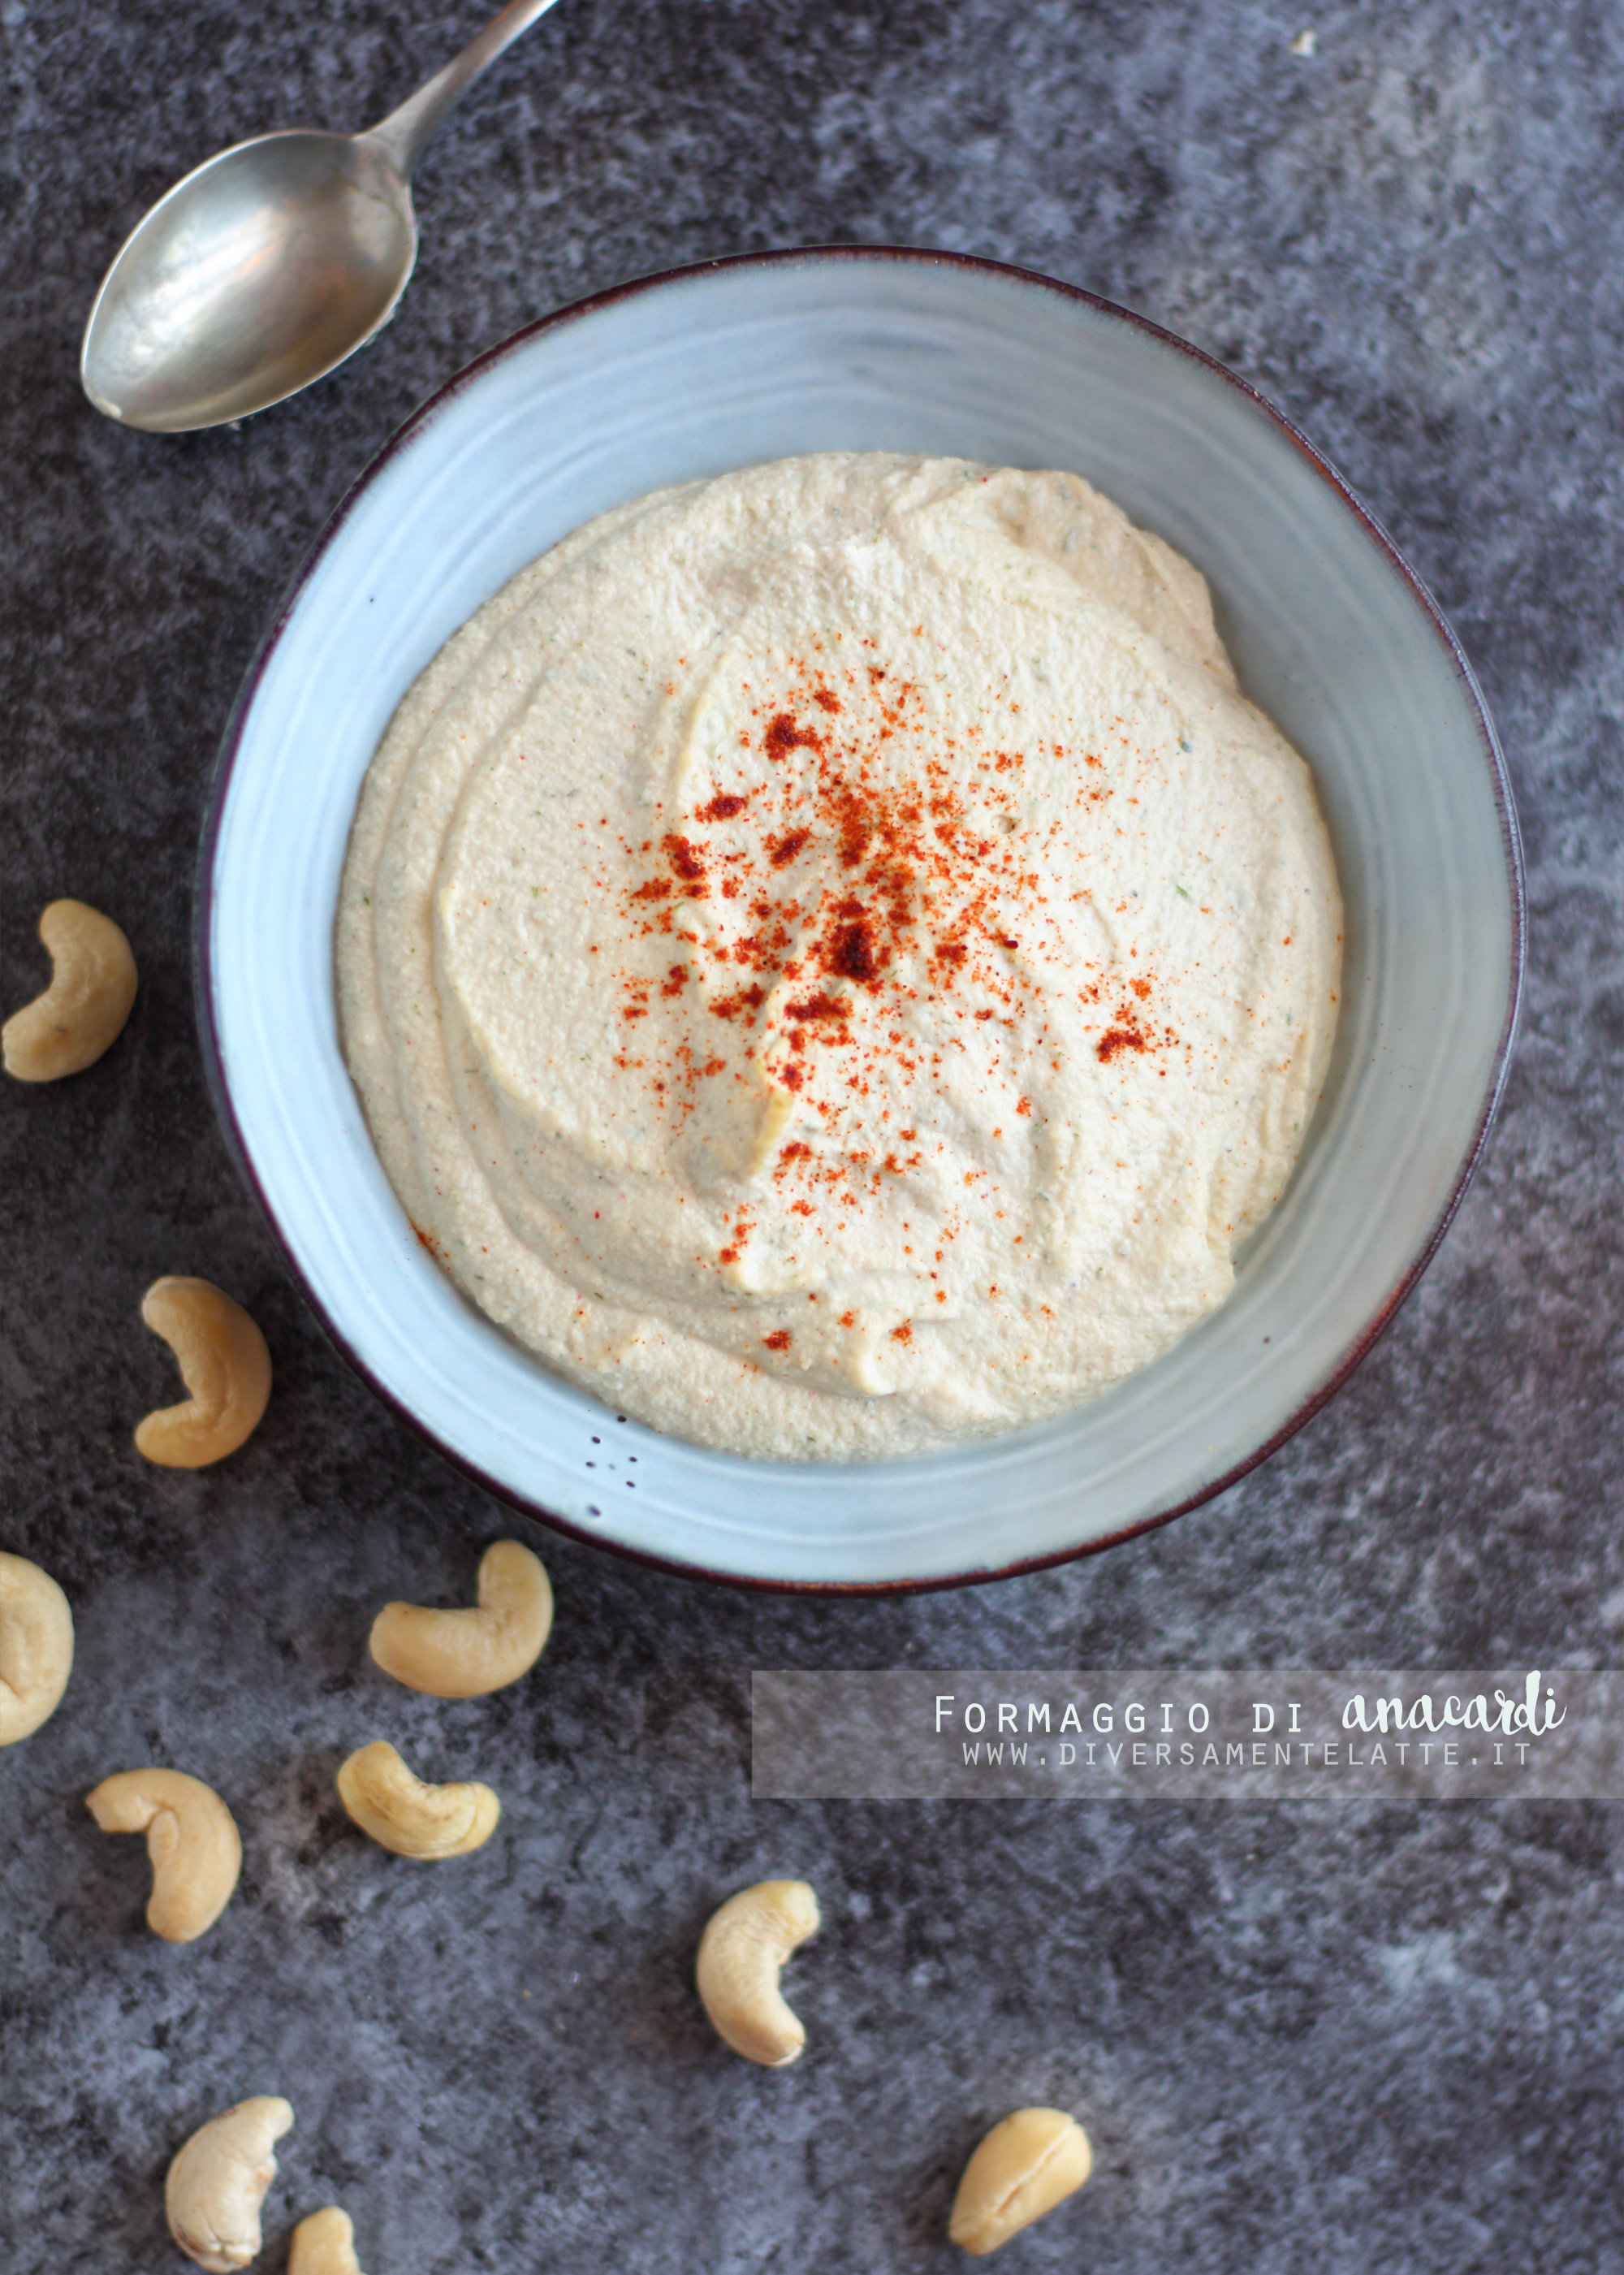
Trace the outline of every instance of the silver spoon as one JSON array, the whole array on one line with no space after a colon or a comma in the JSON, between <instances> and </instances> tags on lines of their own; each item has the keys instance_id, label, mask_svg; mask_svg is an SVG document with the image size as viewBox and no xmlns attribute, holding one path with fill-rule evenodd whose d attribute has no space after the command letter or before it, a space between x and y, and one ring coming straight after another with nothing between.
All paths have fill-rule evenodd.
<instances>
[{"instance_id":1,"label":"silver spoon","mask_svg":"<svg viewBox=\"0 0 1624 2275\"><path fill-rule=\"evenodd\" d=\"M409 178L424 147L473 79L555 2L512 0L455 59L374 129L353 137L308 129L271 133L229 148L185 178L147 215L125 244L104 279L87 324L80 378L92 404L115 419L151 431L180 432L226 423L283 400L329 373L375 335L394 312L413 269L419 240Z\"/></svg>"}]
</instances>

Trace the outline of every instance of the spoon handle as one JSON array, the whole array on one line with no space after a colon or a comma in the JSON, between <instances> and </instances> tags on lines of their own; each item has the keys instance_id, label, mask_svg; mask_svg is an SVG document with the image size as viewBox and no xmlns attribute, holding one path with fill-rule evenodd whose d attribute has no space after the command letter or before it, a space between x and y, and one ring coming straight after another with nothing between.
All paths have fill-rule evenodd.
<instances>
[{"instance_id":1,"label":"spoon handle","mask_svg":"<svg viewBox=\"0 0 1624 2275\"><path fill-rule=\"evenodd\" d=\"M464 49L412 96L370 131L368 140L381 145L404 178L409 178L419 155L444 118L476 78L555 4L557 0L510 0L508 4Z\"/></svg>"}]
</instances>

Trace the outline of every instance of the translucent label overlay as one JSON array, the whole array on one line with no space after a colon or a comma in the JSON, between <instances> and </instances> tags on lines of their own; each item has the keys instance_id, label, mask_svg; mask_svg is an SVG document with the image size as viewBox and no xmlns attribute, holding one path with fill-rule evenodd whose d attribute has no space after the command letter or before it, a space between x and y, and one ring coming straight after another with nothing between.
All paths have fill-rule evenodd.
<instances>
[{"instance_id":1,"label":"translucent label overlay","mask_svg":"<svg viewBox=\"0 0 1624 2275\"><path fill-rule=\"evenodd\" d=\"M755 1671L752 1788L759 1798L1228 1800L1624 1799L1624 1671L1517 1668L1483 1671L1177 1670Z\"/></svg>"}]
</instances>

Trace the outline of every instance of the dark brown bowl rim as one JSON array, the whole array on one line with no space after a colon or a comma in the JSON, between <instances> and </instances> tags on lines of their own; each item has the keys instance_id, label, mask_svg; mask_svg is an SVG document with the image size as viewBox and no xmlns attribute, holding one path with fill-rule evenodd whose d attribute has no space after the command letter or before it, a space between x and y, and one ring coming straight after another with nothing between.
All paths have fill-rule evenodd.
<instances>
[{"instance_id":1,"label":"dark brown bowl rim","mask_svg":"<svg viewBox=\"0 0 1624 2275\"><path fill-rule=\"evenodd\" d=\"M1129 309L1043 274L969 254L908 246L838 245L742 253L652 274L588 297L527 326L478 357L434 393L404 422L351 485L306 556L242 681L219 748L201 839L193 907L193 964L199 1029L209 1090L230 1151L295 1280L329 1339L368 1387L445 1460L497 1500L545 1528L673 1576L773 1593L836 1598L923 1593L1002 1581L1077 1561L1152 1531L1202 1506L1250 1474L1297 1432L1341 1389L1386 1331L1435 1255L1483 1156L1507 1079L1523 979L1526 911L1522 855L1509 780L1493 723L1470 665L1432 596L1382 526L1325 457L1261 392L1194 344ZM247 713L276 646L306 585L362 494L438 413L490 367L527 342L636 295L722 271L825 263L898 262L966 270L1030 285L1109 317L1188 359L1255 405L1355 515L1403 581L1449 657L1475 710L1500 829L1512 916L1511 965L1503 1024L1478 1120L1459 1173L1430 1233L1401 1278L1333 1372L1266 1440L1200 1491L1097 1540L1005 1565L924 1578L872 1582L809 1582L757 1578L666 1558L595 1533L516 1492L441 1439L375 1375L314 1296L253 1168L228 1090L214 1008L209 943L215 850Z\"/></svg>"}]
</instances>

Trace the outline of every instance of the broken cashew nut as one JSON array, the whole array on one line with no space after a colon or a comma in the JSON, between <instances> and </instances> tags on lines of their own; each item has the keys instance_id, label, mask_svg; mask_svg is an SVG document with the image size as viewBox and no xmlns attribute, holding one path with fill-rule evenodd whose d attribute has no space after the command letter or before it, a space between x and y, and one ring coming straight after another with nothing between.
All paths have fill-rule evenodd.
<instances>
[{"instance_id":1,"label":"broken cashew nut","mask_svg":"<svg viewBox=\"0 0 1624 2275\"><path fill-rule=\"evenodd\" d=\"M772 1879L744 1889L723 1903L706 1926L697 1959L697 1986L706 2014L721 2037L735 2052L765 2067L784 2067L797 2060L804 2044L805 2029L782 1998L779 1985L780 1970L789 1955L820 1927L817 1899L806 1882Z\"/></svg>"},{"instance_id":2,"label":"broken cashew nut","mask_svg":"<svg viewBox=\"0 0 1624 2275\"><path fill-rule=\"evenodd\" d=\"M189 1942L201 1936L218 1919L236 1888L243 1857L238 1828L225 1803L200 1780L171 1769L148 1768L117 1774L102 1781L88 1796L87 1805L103 1833L145 1833L155 1878L146 1918L154 1932L170 1942Z\"/></svg>"},{"instance_id":3,"label":"broken cashew nut","mask_svg":"<svg viewBox=\"0 0 1624 2275\"><path fill-rule=\"evenodd\" d=\"M140 1313L145 1323L171 1346L190 1396L186 1402L149 1413L134 1432L136 1447L147 1460L163 1466L194 1468L215 1462L239 1448L261 1419L271 1389L271 1363L262 1334L250 1316L222 1290L200 1278L166 1276L153 1283L143 1298Z\"/></svg>"},{"instance_id":4,"label":"broken cashew nut","mask_svg":"<svg viewBox=\"0 0 1624 2275\"><path fill-rule=\"evenodd\" d=\"M127 1020L137 988L137 968L125 934L109 918L79 900L59 899L48 905L39 921L39 933L52 959L53 977L48 990L6 1021L0 1036L5 1069L16 1078L31 1083L49 1082L81 1070L97 1061L117 1038Z\"/></svg>"},{"instance_id":5,"label":"broken cashew nut","mask_svg":"<svg viewBox=\"0 0 1624 2275\"><path fill-rule=\"evenodd\" d=\"M287 2100L276 2097L258 2097L232 2106L201 2127L185 2144L170 2165L165 2191L166 2213L174 2240L184 2253L211 2275L232 2275L251 2264L261 2248L261 2207L277 2171L272 2146L293 2125L293 2112Z\"/></svg>"},{"instance_id":6,"label":"broken cashew nut","mask_svg":"<svg viewBox=\"0 0 1624 2275\"><path fill-rule=\"evenodd\" d=\"M495 1829L502 1809L493 1789L477 1781L433 1786L417 1780L392 1745L379 1740L357 1751L342 1765L337 1776L338 1792L350 1818L373 1840L393 1853L412 1858L437 1860L469 1853L481 1846Z\"/></svg>"},{"instance_id":7,"label":"broken cashew nut","mask_svg":"<svg viewBox=\"0 0 1624 2275\"><path fill-rule=\"evenodd\" d=\"M53 1714L65 1689L73 1661L74 1629L69 1605L57 1583L40 1568L20 1556L0 1553L0 1748L31 1736Z\"/></svg>"},{"instance_id":8,"label":"broken cashew nut","mask_svg":"<svg viewBox=\"0 0 1624 2275\"><path fill-rule=\"evenodd\" d=\"M397 1602L388 1604L374 1620L370 1636L371 1657L383 1671L407 1688L446 1699L483 1696L518 1681L533 1666L548 1639L553 1618L553 1596L548 1576L539 1558L519 1542L500 1541L486 1551L478 1572L478 1607L441 1611Z\"/></svg>"},{"instance_id":9,"label":"broken cashew nut","mask_svg":"<svg viewBox=\"0 0 1624 2275\"><path fill-rule=\"evenodd\" d=\"M1085 2184L1092 2166L1092 2151L1085 2132L1067 2112L1031 2107L1012 2113L993 2128L972 2154L957 2190L949 2224L949 2240L971 2256L987 2256Z\"/></svg>"},{"instance_id":10,"label":"broken cashew nut","mask_svg":"<svg viewBox=\"0 0 1624 2275\"><path fill-rule=\"evenodd\" d=\"M352 2222L348 2215L338 2206L329 2206L304 2218L293 2233L287 2275L361 2275L354 2248Z\"/></svg>"}]
</instances>

